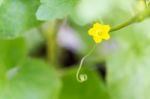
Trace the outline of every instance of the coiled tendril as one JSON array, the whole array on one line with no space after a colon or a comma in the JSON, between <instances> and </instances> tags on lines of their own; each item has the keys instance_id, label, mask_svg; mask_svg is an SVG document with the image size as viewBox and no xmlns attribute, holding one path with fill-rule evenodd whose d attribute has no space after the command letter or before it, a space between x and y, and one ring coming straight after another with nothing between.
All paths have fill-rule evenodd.
<instances>
[{"instance_id":1,"label":"coiled tendril","mask_svg":"<svg viewBox=\"0 0 150 99\"><path fill-rule=\"evenodd\" d=\"M88 78L87 74L80 74L81 69L83 65L84 60L89 56L90 56L96 47L96 44L95 44L90 52L81 59L79 67L77 71L76 76L77 81L82 82L86 81Z\"/></svg>"}]
</instances>

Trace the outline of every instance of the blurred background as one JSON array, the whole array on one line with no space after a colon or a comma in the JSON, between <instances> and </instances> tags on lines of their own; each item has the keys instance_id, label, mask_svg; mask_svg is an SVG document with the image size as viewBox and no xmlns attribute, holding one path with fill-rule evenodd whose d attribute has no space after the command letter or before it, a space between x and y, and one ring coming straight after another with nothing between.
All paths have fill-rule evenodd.
<instances>
[{"instance_id":1,"label":"blurred background","mask_svg":"<svg viewBox=\"0 0 150 99\"><path fill-rule=\"evenodd\" d=\"M150 59L150 28L149 30L150 23L150 19L148 18L150 14L149 0L0 0L0 99L150 99ZM110 32L111 38L110 40L101 42L90 56L84 61L83 67L80 72L88 74L88 80L82 83L81 83L76 80L76 74L81 58L87 54L92 48L95 43L92 38L88 35L88 31L96 21L97 22L110 25L112 28L121 24L131 19L132 17L137 16L145 10L148 11L143 15L148 16L141 18L142 20L137 22L133 21L134 24L129 23L124 27L115 31Z\"/></svg>"}]
</instances>

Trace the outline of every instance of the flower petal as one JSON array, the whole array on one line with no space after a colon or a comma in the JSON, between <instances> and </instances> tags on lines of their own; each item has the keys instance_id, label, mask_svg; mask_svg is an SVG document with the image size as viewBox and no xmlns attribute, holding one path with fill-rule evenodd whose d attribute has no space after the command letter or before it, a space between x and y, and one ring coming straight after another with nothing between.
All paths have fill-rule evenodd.
<instances>
[{"instance_id":1,"label":"flower petal","mask_svg":"<svg viewBox=\"0 0 150 99\"><path fill-rule=\"evenodd\" d=\"M99 29L103 27L103 25L99 23L95 23L93 26L93 28Z\"/></svg>"},{"instance_id":2,"label":"flower petal","mask_svg":"<svg viewBox=\"0 0 150 99\"><path fill-rule=\"evenodd\" d=\"M91 36L93 36L94 32L94 29L92 27L90 30L89 28L88 34Z\"/></svg>"},{"instance_id":3,"label":"flower petal","mask_svg":"<svg viewBox=\"0 0 150 99\"><path fill-rule=\"evenodd\" d=\"M110 31L110 26L108 25L104 25L103 27L103 31L107 33Z\"/></svg>"},{"instance_id":4,"label":"flower petal","mask_svg":"<svg viewBox=\"0 0 150 99\"><path fill-rule=\"evenodd\" d=\"M103 34L102 39L107 40L111 39L110 38L110 35L108 33L104 33L106 34Z\"/></svg>"},{"instance_id":5,"label":"flower petal","mask_svg":"<svg viewBox=\"0 0 150 99\"><path fill-rule=\"evenodd\" d=\"M91 29L89 29L88 34L94 38L92 39L96 42L94 43L99 43L103 40L102 39L106 40L110 39L110 36L108 32L110 31L110 26L108 25L103 25L99 23L95 23Z\"/></svg>"},{"instance_id":6,"label":"flower petal","mask_svg":"<svg viewBox=\"0 0 150 99\"><path fill-rule=\"evenodd\" d=\"M101 43L102 39L101 36L94 36L93 39L95 42L96 43Z\"/></svg>"}]
</instances>

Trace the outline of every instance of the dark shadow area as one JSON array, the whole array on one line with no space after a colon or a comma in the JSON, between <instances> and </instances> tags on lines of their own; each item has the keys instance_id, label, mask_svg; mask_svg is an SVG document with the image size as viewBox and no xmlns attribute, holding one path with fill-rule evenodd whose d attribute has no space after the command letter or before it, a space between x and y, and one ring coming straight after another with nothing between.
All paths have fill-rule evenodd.
<instances>
[{"instance_id":1,"label":"dark shadow area","mask_svg":"<svg viewBox=\"0 0 150 99\"><path fill-rule=\"evenodd\" d=\"M98 73L105 82L106 80L106 66L105 62L103 62L96 64L96 65Z\"/></svg>"},{"instance_id":2,"label":"dark shadow area","mask_svg":"<svg viewBox=\"0 0 150 99\"><path fill-rule=\"evenodd\" d=\"M78 63L79 60L78 59L76 55L73 51L63 48L61 54L61 56L59 56L59 60L61 61L59 61L63 68L68 68L73 66Z\"/></svg>"},{"instance_id":3,"label":"dark shadow area","mask_svg":"<svg viewBox=\"0 0 150 99\"><path fill-rule=\"evenodd\" d=\"M46 44L45 43L39 46L35 49L30 52L29 54L31 57L42 58L46 58L47 52Z\"/></svg>"}]
</instances>

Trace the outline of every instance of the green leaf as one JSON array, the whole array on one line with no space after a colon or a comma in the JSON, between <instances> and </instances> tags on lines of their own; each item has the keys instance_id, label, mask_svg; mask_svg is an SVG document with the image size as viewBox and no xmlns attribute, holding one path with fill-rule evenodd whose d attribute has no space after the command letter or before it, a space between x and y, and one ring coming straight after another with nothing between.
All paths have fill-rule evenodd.
<instances>
[{"instance_id":1,"label":"green leaf","mask_svg":"<svg viewBox=\"0 0 150 99\"><path fill-rule=\"evenodd\" d=\"M0 79L0 99L57 99L58 94L60 89L61 84L59 79L58 77L53 69L54 68L48 67L48 65L46 63L40 60L38 60L28 59L22 67L12 69L12 70L7 72L7 75L5 79Z\"/></svg>"},{"instance_id":2,"label":"green leaf","mask_svg":"<svg viewBox=\"0 0 150 99\"><path fill-rule=\"evenodd\" d=\"M37 18L40 20L48 20L57 19L61 19L70 14L77 4L79 0L41 0L41 5L38 10L36 14Z\"/></svg>"},{"instance_id":3,"label":"green leaf","mask_svg":"<svg viewBox=\"0 0 150 99\"><path fill-rule=\"evenodd\" d=\"M117 24L129 18L133 14L133 10L135 10L135 6L132 5L136 4L135 0L127 0L129 1L121 0L108 0L110 1L104 0L80 0L82 1L78 4L78 8L74 11L72 12L71 17L76 24L77 22L77 24L82 26L85 25L90 24L94 22L100 21L100 23L110 24L111 26L116 24L117 22ZM115 24L113 23L111 22L115 22ZM116 19L117 16L117 21Z\"/></svg>"},{"instance_id":4,"label":"green leaf","mask_svg":"<svg viewBox=\"0 0 150 99\"><path fill-rule=\"evenodd\" d=\"M118 47L115 49L119 49L114 53L111 55L107 61L108 69L107 81L108 81L109 90L111 94L111 98L114 99L150 99L150 93L149 95L150 87L150 76L149 78L150 72L150 60L149 62L150 56L150 47L148 46L150 43L149 37L147 36L146 31L142 30L145 26L145 23L143 24L144 23L140 24L140 28L136 26L131 26L132 30L130 29L125 29L121 30L118 32L115 33L118 34ZM150 22L148 21L147 21L148 23ZM148 24L147 28L149 26ZM148 30L147 33L149 33ZM120 33L120 37L119 35Z\"/></svg>"},{"instance_id":5,"label":"green leaf","mask_svg":"<svg viewBox=\"0 0 150 99\"><path fill-rule=\"evenodd\" d=\"M23 63L24 59L25 59L27 54L26 50L27 50L26 46L25 41L24 39L20 37L21 38L11 39L0 39L0 68L3 69L1 68L5 69L9 69L13 67L18 66Z\"/></svg>"},{"instance_id":6,"label":"green leaf","mask_svg":"<svg viewBox=\"0 0 150 99\"><path fill-rule=\"evenodd\" d=\"M0 0L0 7L3 2L3 0Z\"/></svg>"},{"instance_id":7,"label":"green leaf","mask_svg":"<svg viewBox=\"0 0 150 99\"><path fill-rule=\"evenodd\" d=\"M108 61L108 68L109 66L108 73L108 80L109 88L111 93L112 99L150 99L149 91L150 87L150 77L149 79L150 71L149 73L150 68L150 64L149 60L150 56L150 52L146 54L148 56L138 57L131 52L123 52L122 54L114 56L111 60ZM149 48L148 50L150 50Z\"/></svg>"},{"instance_id":8,"label":"green leaf","mask_svg":"<svg viewBox=\"0 0 150 99\"><path fill-rule=\"evenodd\" d=\"M29 0L5 0L0 7L0 36L1 38L6 37L8 38L13 37L20 36L24 32L29 29L33 27L39 23L36 19L35 14L36 11L39 4L39 0L31 0L33 1Z\"/></svg>"},{"instance_id":9,"label":"green leaf","mask_svg":"<svg viewBox=\"0 0 150 99\"><path fill-rule=\"evenodd\" d=\"M108 93L106 87L103 82L102 80L95 71L92 71L88 70L84 71L88 76L88 80L86 82L80 83L76 80L75 76L76 70L74 69L75 70L66 71L64 76L63 77L63 85L59 99L94 99L92 98L97 99L109 99Z\"/></svg>"}]
</instances>

